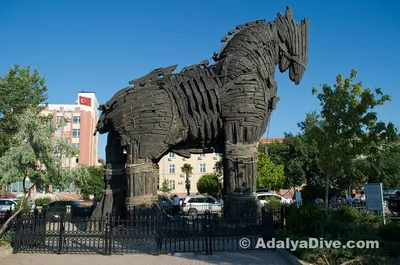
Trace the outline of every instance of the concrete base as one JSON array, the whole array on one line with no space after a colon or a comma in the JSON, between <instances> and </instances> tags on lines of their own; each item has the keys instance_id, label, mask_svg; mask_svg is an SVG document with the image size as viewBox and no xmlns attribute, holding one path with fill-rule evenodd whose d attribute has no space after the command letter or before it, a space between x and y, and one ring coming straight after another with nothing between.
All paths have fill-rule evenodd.
<instances>
[{"instance_id":1,"label":"concrete base","mask_svg":"<svg viewBox=\"0 0 400 265\"><path fill-rule=\"evenodd\" d=\"M13 249L10 247L8 248L0 248L0 260L9 256L13 253Z\"/></svg>"}]
</instances>

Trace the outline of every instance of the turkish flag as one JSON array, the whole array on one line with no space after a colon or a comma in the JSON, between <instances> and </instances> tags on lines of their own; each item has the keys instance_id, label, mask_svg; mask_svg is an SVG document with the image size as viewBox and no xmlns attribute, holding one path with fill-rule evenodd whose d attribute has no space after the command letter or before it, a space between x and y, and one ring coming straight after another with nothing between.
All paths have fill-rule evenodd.
<instances>
[{"instance_id":1,"label":"turkish flag","mask_svg":"<svg viewBox=\"0 0 400 265\"><path fill-rule=\"evenodd\" d=\"M91 98L90 98L79 96L79 104L82 105L91 106Z\"/></svg>"}]
</instances>

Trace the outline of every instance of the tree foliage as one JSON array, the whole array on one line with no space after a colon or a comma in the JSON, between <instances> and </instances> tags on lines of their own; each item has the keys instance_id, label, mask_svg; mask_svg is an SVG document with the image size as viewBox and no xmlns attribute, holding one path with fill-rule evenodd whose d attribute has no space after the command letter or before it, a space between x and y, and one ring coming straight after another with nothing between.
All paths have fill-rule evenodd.
<instances>
[{"instance_id":1,"label":"tree foliage","mask_svg":"<svg viewBox=\"0 0 400 265\"><path fill-rule=\"evenodd\" d=\"M316 142L319 152L319 166L325 173L326 194L325 197L327 208L328 198L328 190L329 186L335 186L348 187L353 184L353 179L348 176L360 156L369 153L376 153L382 143L390 141L396 137L396 130L393 124L378 121L377 113L373 110L379 106L390 100L390 96L382 93L381 89L372 90L368 88L362 89L362 82L354 82L357 75L356 70L352 70L349 77L344 79L343 76L339 74L336 79L336 83L333 87L326 84L322 85L321 89L313 88L312 93L317 95L317 99L320 101L321 109L320 113L316 115L311 115L314 119L308 122L308 127L304 129L304 134L311 138Z\"/></svg>"},{"instance_id":2,"label":"tree foliage","mask_svg":"<svg viewBox=\"0 0 400 265\"><path fill-rule=\"evenodd\" d=\"M10 68L6 76L2 77L0 76L0 150L0 157L4 154L10 145L9 141L14 133L18 132L18 116L22 114L28 106L29 107L34 108L35 113L39 113L40 109L39 105L44 103L47 99L47 87L45 83L45 79L41 77L37 69L34 69L32 74L30 67L22 68L17 64Z\"/></svg>"},{"instance_id":3,"label":"tree foliage","mask_svg":"<svg viewBox=\"0 0 400 265\"><path fill-rule=\"evenodd\" d=\"M216 197L220 195L222 189L222 185L221 178L218 174L214 173L209 173L202 175L199 179L197 183L197 188L200 193L206 193L213 196L217 196Z\"/></svg>"},{"instance_id":4,"label":"tree foliage","mask_svg":"<svg viewBox=\"0 0 400 265\"><path fill-rule=\"evenodd\" d=\"M169 181L166 179L165 178L162 182L160 189L161 192L165 193L169 193L172 189L171 189Z\"/></svg>"},{"instance_id":5,"label":"tree foliage","mask_svg":"<svg viewBox=\"0 0 400 265\"><path fill-rule=\"evenodd\" d=\"M93 195L97 197L101 197L101 195L103 192L105 188L104 179L104 166L86 166L86 169L88 173L88 177L84 179L82 178L77 178L76 181L76 187L81 191L79 192L85 196Z\"/></svg>"},{"instance_id":6,"label":"tree foliage","mask_svg":"<svg viewBox=\"0 0 400 265\"><path fill-rule=\"evenodd\" d=\"M183 173L190 175L193 173L193 168L190 164L186 163L181 167L182 174Z\"/></svg>"},{"instance_id":7,"label":"tree foliage","mask_svg":"<svg viewBox=\"0 0 400 265\"><path fill-rule=\"evenodd\" d=\"M51 116L48 117L38 116L35 107L28 107L18 118L19 123L18 128L9 141L10 144L8 149L0 158L0 185L4 186L17 181L23 181L24 196L21 205L23 205L30 195L30 190L40 181L54 183L59 186L75 183L77 179L87 179L88 174L85 168L79 166L73 169L65 168L63 162L64 158L74 154L75 149L70 146L69 142L62 137L57 137L53 138L54 133L58 125L53 121ZM27 188L26 181L28 176L32 184ZM4 233L4 228L10 223L6 223L1 230L0 233Z\"/></svg>"},{"instance_id":8,"label":"tree foliage","mask_svg":"<svg viewBox=\"0 0 400 265\"><path fill-rule=\"evenodd\" d=\"M214 171L215 169L216 174L220 175L221 177L223 174L224 166L223 168L224 159L222 154L218 154L219 159L215 164Z\"/></svg>"},{"instance_id":9,"label":"tree foliage","mask_svg":"<svg viewBox=\"0 0 400 265\"><path fill-rule=\"evenodd\" d=\"M320 174L320 170L317 163L318 159L318 150L316 146L312 141L301 134L294 135L290 133L286 133L283 143L277 142L270 143L267 149L271 160L276 164L284 165L284 174L286 178L284 186L289 187L296 187L306 183L315 183L319 181Z\"/></svg>"},{"instance_id":10,"label":"tree foliage","mask_svg":"<svg viewBox=\"0 0 400 265\"><path fill-rule=\"evenodd\" d=\"M281 189L284 184L285 180L284 170L284 166L275 164L270 158L267 152L259 152L258 156L257 169L257 187L262 188L267 187L273 190L277 190Z\"/></svg>"},{"instance_id":11,"label":"tree foliage","mask_svg":"<svg viewBox=\"0 0 400 265\"><path fill-rule=\"evenodd\" d=\"M356 180L360 180L360 183L366 182L375 183L382 183L386 187L400 187L400 142L398 138L396 141L390 144L384 145L376 152L372 155L367 155L357 160L356 160L352 178Z\"/></svg>"}]
</instances>

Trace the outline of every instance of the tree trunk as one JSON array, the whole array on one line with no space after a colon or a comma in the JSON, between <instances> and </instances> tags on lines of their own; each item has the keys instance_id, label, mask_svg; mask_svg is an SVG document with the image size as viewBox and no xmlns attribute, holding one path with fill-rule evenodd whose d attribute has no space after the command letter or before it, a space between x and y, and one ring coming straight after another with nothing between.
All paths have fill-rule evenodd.
<instances>
[{"instance_id":1,"label":"tree trunk","mask_svg":"<svg viewBox=\"0 0 400 265\"><path fill-rule=\"evenodd\" d=\"M9 218L7 220L2 226L0 229L0 238L4 235L13 219L21 213L24 208L26 202L30 195L30 191L29 193L24 193L23 200L22 198L21 203L19 209Z\"/></svg>"},{"instance_id":2,"label":"tree trunk","mask_svg":"<svg viewBox=\"0 0 400 265\"><path fill-rule=\"evenodd\" d=\"M326 218L328 217L329 199L329 185L331 170L331 160L332 150L330 145L329 147L328 156L327 167L326 176L325 193L325 212Z\"/></svg>"},{"instance_id":3,"label":"tree trunk","mask_svg":"<svg viewBox=\"0 0 400 265\"><path fill-rule=\"evenodd\" d=\"M30 189L26 189L25 182L26 181L26 177L24 177L23 180L23 185L24 195L21 201L21 203L19 209L9 218L7 220L0 229L0 237L2 237L4 235L13 219L21 213L24 208L25 204L27 200L31 195L31 191L35 186L37 183L37 181L33 183L32 184L29 188Z\"/></svg>"}]
</instances>

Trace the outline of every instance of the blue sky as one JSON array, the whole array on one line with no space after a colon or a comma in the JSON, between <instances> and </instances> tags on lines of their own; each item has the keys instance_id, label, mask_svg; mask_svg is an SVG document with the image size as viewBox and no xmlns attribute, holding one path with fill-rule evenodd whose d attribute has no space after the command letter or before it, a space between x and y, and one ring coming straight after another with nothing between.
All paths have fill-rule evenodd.
<instances>
[{"instance_id":1,"label":"blue sky","mask_svg":"<svg viewBox=\"0 0 400 265\"><path fill-rule=\"evenodd\" d=\"M278 12L284 13L286 5L291 5L296 20L309 17L309 57L308 68L300 85L296 86L288 78L288 73L277 73L278 93L281 99L271 119L270 126L264 137L282 137L284 132L298 132L297 123L305 118L305 113L319 109L318 100L311 93L311 88L325 83L332 84L338 72L348 76L351 69L357 69L359 78L365 87L378 88L391 95L393 101L378 109L379 117L384 121L391 121L398 126L400 91L398 83L400 55L398 46L400 42L400 19L397 13L400 8L400 1L378 0L317 0L287 1L277 0L243 1L145 0L126 1L76 0L0 0L0 75L5 75L11 65L18 63L23 66L32 65L47 79L49 103L74 104L79 90L95 91L101 105L116 92L127 85L130 80L143 76L155 68L178 64L178 69L210 58L213 52L218 52L221 47L220 39L232 28L245 22L260 19L273 20ZM104 158L106 139L105 134L99 138L99 155Z\"/></svg>"}]
</instances>

